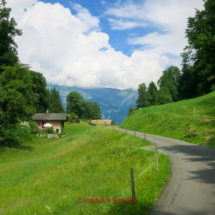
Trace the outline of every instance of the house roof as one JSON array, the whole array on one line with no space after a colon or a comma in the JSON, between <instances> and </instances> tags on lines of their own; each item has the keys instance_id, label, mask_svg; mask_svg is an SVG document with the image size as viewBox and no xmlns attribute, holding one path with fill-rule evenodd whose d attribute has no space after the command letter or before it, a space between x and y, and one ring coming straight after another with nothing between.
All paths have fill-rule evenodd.
<instances>
[{"instance_id":1,"label":"house roof","mask_svg":"<svg viewBox=\"0 0 215 215\"><path fill-rule=\"evenodd\" d=\"M32 120L56 120L63 121L67 121L67 113L37 113L32 116Z\"/></svg>"},{"instance_id":2,"label":"house roof","mask_svg":"<svg viewBox=\"0 0 215 215\"><path fill-rule=\"evenodd\" d=\"M113 120L91 120L91 123L96 124L107 124L111 125L112 121Z\"/></svg>"}]
</instances>

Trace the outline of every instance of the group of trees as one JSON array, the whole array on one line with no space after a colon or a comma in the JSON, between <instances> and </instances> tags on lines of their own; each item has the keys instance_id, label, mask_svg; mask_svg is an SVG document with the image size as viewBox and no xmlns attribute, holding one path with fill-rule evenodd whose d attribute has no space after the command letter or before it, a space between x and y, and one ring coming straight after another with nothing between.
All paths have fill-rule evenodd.
<instances>
[{"instance_id":1,"label":"group of trees","mask_svg":"<svg viewBox=\"0 0 215 215\"><path fill-rule=\"evenodd\" d=\"M66 100L67 106L67 113L69 113L72 120L72 116L74 116L74 112L79 118L84 119L82 118L95 119L101 119L102 116L101 115L102 112L99 106L96 102L87 102L83 99L82 95L75 91L68 93Z\"/></svg>"},{"instance_id":2,"label":"group of trees","mask_svg":"<svg viewBox=\"0 0 215 215\"><path fill-rule=\"evenodd\" d=\"M178 101L178 91L180 76L181 76L179 68L174 66L170 66L169 68L165 70L160 78L157 83L159 90L154 82L151 82L147 88L145 84L143 83L138 86L138 98L136 102L136 105L138 109L150 106L168 103L175 101Z\"/></svg>"},{"instance_id":3,"label":"group of trees","mask_svg":"<svg viewBox=\"0 0 215 215\"><path fill-rule=\"evenodd\" d=\"M11 9L6 7L6 0L0 0L0 145L13 145L18 143L20 139L20 135L26 135L25 128L21 128L20 121L30 121L33 114L37 112L44 113L48 108L50 112L65 112L59 93L55 88L49 90L45 89L47 85L44 76L40 73L31 70L29 65L23 64L19 61L17 50L17 45L14 40L14 36L22 36L22 31L16 27L17 25L15 19L10 16ZM97 103L88 102L82 102L83 107L82 108L86 112L81 112L80 116L86 116L89 118L97 116L99 117L101 113ZM32 128L32 134L36 127L30 123L30 128ZM97 113L92 109L97 108Z\"/></svg>"},{"instance_id":4,"label":"group of trees","mask_svg":"<svg viewBox=\"0 0 215 215\"><path fill-rule=\"evenodd\" d=\"M215 0L206 0L204 6L204 11L196 10L195 17L188 18L188 26L186 30L186 36L188 39L188 46L184 47L184 52L181 54L182 58L181 71L176 66L171 66L165 70L155 86L155 82L151 82L148 87L143 83L138 86L138 98L136 102L136 108L142 108L154 105L163 104L196 97L206 94L215 90L215 20ZM129 106L129 112L131 112L133 108Z\"/></svg>"}]
</instances>

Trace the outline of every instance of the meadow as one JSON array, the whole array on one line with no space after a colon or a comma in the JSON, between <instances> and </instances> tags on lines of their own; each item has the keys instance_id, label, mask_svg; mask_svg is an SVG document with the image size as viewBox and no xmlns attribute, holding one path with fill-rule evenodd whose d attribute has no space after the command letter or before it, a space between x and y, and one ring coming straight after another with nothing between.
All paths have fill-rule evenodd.
<instances>
[{"instance_id":1,"label":"meadow","mask_svg":"<svg viewBox=\"0 0 215 215\"><path fill-rule=\"evenodd\" d=\"M107 214L121 215L130 214L146 214L153 205L158 197L169 178L170 164L169 158L165 155L159 153L159 160L160 168L158 172L156 169L156 164L153 150L145 150L139 147L152 145L149 141L120 132L110 127L100 126L90 126L85 123L79 124L74 124L66 123L65 130L68 135L59 139L47 139L35 137L33 141L27 142L16 148L2 148L0 152L0 215L39 215L54 214L71 215L92 214L96 215ZM131 198L130 174L130 168L134 168L134 174L137 203L125 202L114 203L114 199L127 199ZM112 202L94 203L95 198L100 199L110 198ZM130 149L130 138L132 141L132 149ZM107 149L105 143L106 139L108 143ZM87 203L83 201L92 201Z\"/></svg>"},{"instance_id":2,"label":"meadow","mask_svg":"<svg viewBox=\"0 0 215 215\"><path fill-rule=\"evenodd\" d=\"M187 100L156 106L149 107L133 111L125 120L120 127L123 128L162 136L167 137L176 138L174 139L184 140L191 143L201 144L207 144L210 146L215 146L215 92L213 92L204 96L193 99Z\"/></svg>"}]
</instances>

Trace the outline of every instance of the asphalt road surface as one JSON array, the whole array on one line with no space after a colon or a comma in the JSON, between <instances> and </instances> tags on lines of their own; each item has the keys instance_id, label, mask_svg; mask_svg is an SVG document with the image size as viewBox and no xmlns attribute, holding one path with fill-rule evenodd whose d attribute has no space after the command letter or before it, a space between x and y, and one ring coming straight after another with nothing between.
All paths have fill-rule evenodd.
<instances>
[{"instance_id":1,"label":"asphalt road surface","mask_svg":"<svg viewBox=\"0 0 215 215\"><path fill-rule=\"evenodd\" d=\"M157 143L159 151L164 152L168 155L171 161L171 174L170 179L149 215L186 215L215 215L215 149L204 146L200 146L174 139L154 135L146 134L146 138L153 143ZM144 138L144 133L136 132L136 136ZM134 131L127 130L127 133L134 134ZM120 129L120 131L125 131L124 129Z\"/></svg>"}]
</instances>

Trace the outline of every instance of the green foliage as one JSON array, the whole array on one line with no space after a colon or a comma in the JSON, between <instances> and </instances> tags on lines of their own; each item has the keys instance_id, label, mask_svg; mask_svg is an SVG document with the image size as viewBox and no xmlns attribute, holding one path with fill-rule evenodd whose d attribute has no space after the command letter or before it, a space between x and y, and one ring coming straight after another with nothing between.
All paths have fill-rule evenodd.
<instances>
[{"instance_id":1,"label":"green foliage","mask_svg":"<svg viewBox=\"0 0 215 215\"><path fill-rule=\"evenodd\" d=\"M11 8L6 8L6 1L4 0L2 2L1 0L0 11L0 59L0 66L4 65L9 66L14 66L18 61L17 53L16 48L17 50L17 45L14 40L14 37L22 35L22 31L21 30L16 28L17 24L14 18L10 16ZM0 67L0 74L2 73L4 69Z\"/></svg>"},{"instance_id":2,"label":"green foliage","mask_svg":"<svg viewBox=\"0 0 215 215\"><path fill-rule=\"evenodd\" d=\"M67 112L69 113L73 112L78 115L79 118L83 118L82 117L84 111L84 107L83 105L84 101L82 95L81 96L78 92L74 91L72 92L71 92L67 95L66 99L67 107Z\"/></svg>"},{"instance_id":3,"label":"green foliage","mask_svg":"<svg viewBox=\"0 0 215 215\"><path fill-rule=\"evenodd\" d=\"M191 98L206 94L212 91L211 88L215 83L215 77L214 73L215 69L215 51L214 53L215 41L214 37L215 33L215 15L215 4L214 0L207 0L204 5L205 9L201 11L197 9L195 16L188 19L188 26L186 32L186 36L188 39L188 46L186 46L182 55L183 60L182 65L182 77L180 83L180 99Z\"/></svg>"},{"instance_id":4,"label":"green foliage","mask_svg":"<svg viewBox=\"0 0 215 215\"><path fill-rule=\"evenodd\" d=\"M173 102L172 97L170 93L169 88L165 87L161 87L158 93L158 100L159 104L165 104Z\"/></svg>"},{"instance_id":5,"label":"green foliage","mask_svg":"<svg viewBox=\"0 0 215 215\"><path fill-rule=\"evenodd\" d=\"M63 113L65 112L64 108L62 104L62 101L59 94L59 91L58 91L54 88L49 91L50 90L46 90L46 95L48 103L48 107L49 113Z\"/></svg>"},{"instance_id":6,"label":"green foliage","mask_svg":"<svg viewBox=\"0 0 215 215\"><path fill-rule=\"evenodd\" d=\"M68 120L70 123L74 123L76 119L77 118L75 113L71 112L73 113L69 113L69 117Z\"/></svg>"},{"instance_id":7,"label":"green foliage","mask_svg":"<svg viewBox=\"0 0 215 215\"><path fill-rule=\"evenodd\" d=\"M52 134L54 133L53 127L48 127L47 129L47 133Z\"/></svg>"},{"instance_id":8,"label":"green foliage","mask_svg":"<svg viewBox=\"0 0 215 215\"><path fill-rule=\"evenodd\" d=\"M31 76L32 80L32 89L35 94L37 98L35 102L35 106L37 110L37 113L42 113L46 112L46 111L48 107L48 102L46 96L46 80L44 76L40 73L38 72L30 71Z\"/></svg>"},{"instance_id":9,"label":"green foliage","mask_svg":"<svg viewBox=\"0 0 215 215\"><path fill-rule=\"evenodd\" d=\"M158 104L158 91L157 87L154 82L151 82L149 85L147 92L148 101L150 106Z\"/></svg>"},{"instance_id":10,"label":"green foliage","mask_svg":"<svg viewBox=\"0 0 215 215\"><path fill-rule=\"evenodd\" d=\"M37 124L35 124L37 123L33 121L29 121L29 125L30 131L31 134L35 134L39 133L39 129Z\"/></svg>"},{"instance_id":11,"label":"green foliage","mask_svg":"<svg viewBox=\"0 0 215 215\"><path fill-rule=\"evenodd\" d=\"M157 83L160 88L164 87L168 88L168 89L173 101L177 101L178 99L178 88L180 77L180 72L179 68L174 66L170 66L169 68L164 71L163 70L163 74L160 78Z\"/></svg>"},{"instance_id":12,"label":"green foliage","mask_svg":"<svg viewBox=\"0 0 215 215\"><path fill-rule=\"evenodd\" d=\"M0 76L0 111L1 115L0 122L0 136L4 138L5 135L8 136L8 130L12 129L14 131L17 124L21 121L28 121L31 117L36 111L34 107L34 101L36 100L36 96L32 90L32 82L28 67L22 64L16 64L14 67L10 66L2 66L3 71Z\"/></svg>"},{"instance_id":13,"label":"green foliage","mask_svg":"<svg viewBox=\"0 0 215 215\"><path fill-rule=\"evenodd\" d=\"M101 119L102 118L101 114L102 112L99 106L96 102L88 102L84 101L82 95L75 91L68 93L66 100L67 104L67 111L68 113L72 112L78 115L79 118Z\"/></svg>"},{"instance_id":14,"label":"green foliage","mask_svg":"<svg viewBox=\"0 0 215 215\"><path fill-rule=\"evenodd\" d=\"M136 102L138 110L140 108L148 107L149 105L148 99L147 90L145 83L141 83L143 84L138 85L138 98Z\"/></svg>"},{"instance_id":15,"label":"green foliage","mask_svg":"<svg viewBox=\"0 0 215 215\"><path fill-rule=\"evenodd\" d=\"M88 102L84 101L83 104L84 110L83 114L83 118L94 119L101 119L102 117L102 112L99 106L96 102Z\"/></svg>"}]
</instances>

